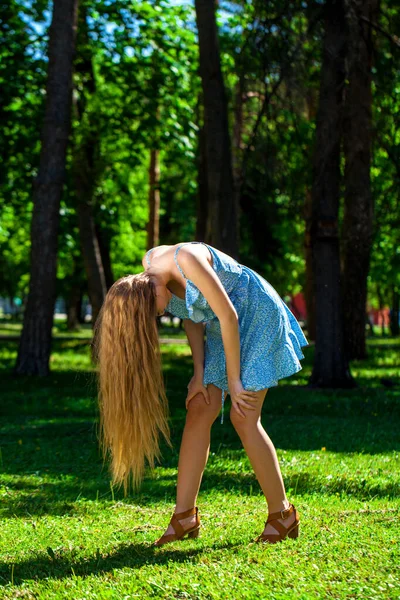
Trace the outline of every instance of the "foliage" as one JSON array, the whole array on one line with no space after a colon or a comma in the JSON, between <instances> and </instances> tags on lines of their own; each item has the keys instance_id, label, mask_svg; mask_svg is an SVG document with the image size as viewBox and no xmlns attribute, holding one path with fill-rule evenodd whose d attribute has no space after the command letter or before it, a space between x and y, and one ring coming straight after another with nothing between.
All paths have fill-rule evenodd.
<instances>
[{"instance_id":1,"label":"foliage","mask_svg":"<svg viewBox=\"0 0 400 600\"><path fill-rule=\"evenodd\" d=\"M398 66L400 49L393 41L382 35L376 35L376 47L374 68L373 95L374 99L373 110L374 134L372 180L375 208L374 242L371 261L369 284L374 292L378 288L380 297L386 297L391 301L391 292L395 290L400 294L400 133L400 84ZM381 24L384 30L391 32L399 31L400 23L400 14L398 10L384 3L381 8ZM376 299L374 304L378 307L380 302Z\"/></svg>"},{"instance_id":2,"label":"foliage","mask_svg":"<svg viewBox=\"0 0 400 600\"><path fill-rule=\"evenodd\" d=\"M198 176L198 132L202 122L197 40L193 5L165 0L114 0L84 0L81 7L74 85L76 106L68 159L68 177L61 208L58 265L59 291L73 277L80 254L72 165L78 149L87 141L93 148L93 206L96 220L110 246L114 277L139 271L146 242L149 155L152 148L159 149L161 164L160 242L168 244L195 238ZM229 104L229 116L234 157L241 188L240 259L271 281L281 295L298 292L304 285L304 204L311 187L311 162L320 71L323 29L322 4L289 0L282 3L260 1L224 1L219 4L218 20L222 63ZM1 140L2 173L0 177L0 252L3 259L0 268L0 295L23 296L28 290L32 183L36 175L46 76L46 47L50 5L42 0L12 0L1 5L0 26ZM399 288L399 143L398 134L399 94L398 47L389 37L399 29L400 10L383 2L381 6L380 29L375 31L373 106L374 136L372 178L376 220L369 283L369 302L377 305L381 296L390 302L392 292ZM237 105L240 97L243 111L240 142L235 138L238 122Z\"/></svg>"}]
</instances>

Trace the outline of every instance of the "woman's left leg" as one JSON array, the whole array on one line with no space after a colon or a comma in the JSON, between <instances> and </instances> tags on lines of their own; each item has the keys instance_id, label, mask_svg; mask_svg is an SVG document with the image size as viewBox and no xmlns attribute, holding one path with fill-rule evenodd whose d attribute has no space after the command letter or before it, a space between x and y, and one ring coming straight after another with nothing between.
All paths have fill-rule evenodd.
<instances>
[{"instance_id":1,"label":"woman's left leg","mask_svg":"<svg viewBox=\"0 0 400 600\"><path fill-rule=\"evenodd\" d=\"M246 415L243 419L232 407L230 413L230 419L240 438L254 470L258 481L266 498L269 514L289 507L289 502L286 496L283 480L276 451L272 441L261 424L261 410L268 388L257 391L257 402L250 403L255 407L255 411L243 409ZM279 519L287 527L295 521L295 516L293 512L286 520ZM276 530L270 522L263 532L276 534Z\"/></svg>"},{"instance_id":2,"label":"woman's left leg","mask_svg":"<svg viewBox=\"0 0 400 600\"><path fill-rule=\"evenodd\" d=\"M176 503L174 512L178 513L186 511L196 505L200 484L209 455L210 445L210 430L221 409L221 389L212 384L208 384L207 388L209 392L210 404L206 404L203 394L199 393L190 400L187 411L180 449L178 466L177 493ZM188 529L195 524L195 516L182 519L181 524L184 529ZM171 524L167 528L166 535L175 533Z\"/></svg>"}]
</instances>

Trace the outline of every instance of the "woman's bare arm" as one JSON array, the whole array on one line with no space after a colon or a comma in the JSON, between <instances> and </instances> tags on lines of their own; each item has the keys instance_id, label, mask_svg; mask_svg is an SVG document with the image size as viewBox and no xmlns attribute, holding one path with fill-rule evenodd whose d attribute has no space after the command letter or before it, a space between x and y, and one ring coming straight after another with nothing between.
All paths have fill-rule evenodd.
<instances>
[{"instance_id":1,"label":"woman's bare arm","mask_svg":"<svg viewBox=\"0 0 400 600\"><path fill-rule=\"evenodd\" d=\"M237 312L217 275L205 257L197 255L192 248L185 245L179 250L179 263L185 274L196 286L204 296L213 311L219 319L226 360L228 383L233 383L240 380L240 339Z\"/></svg>"},{"instance_id":2,"label":"woman's bare arm","mask_svg":"<svg viewBox=\"0 0 400 600\"><path fill-rule=\"evenodd\" d=\"M194 367L194 375L202 379L204 372L204 323L196 323L189 319L184 319L183 322L184 327L191 349Z\"/></svg>"}]
</instances>

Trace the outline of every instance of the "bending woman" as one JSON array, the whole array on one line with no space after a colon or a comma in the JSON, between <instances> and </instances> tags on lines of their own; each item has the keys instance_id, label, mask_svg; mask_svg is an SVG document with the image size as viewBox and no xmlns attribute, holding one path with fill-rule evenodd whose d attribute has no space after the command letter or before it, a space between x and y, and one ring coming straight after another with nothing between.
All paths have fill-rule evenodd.
<instances>
[{"instance_id":1,"label":"bending woman","mask_svg":"<svg viewBox=\"0 0 400 600\"><path fill-rule=\"evenodd\" d=\"M164 387L156 317L166 311L183 319L193 358L194 372L189 384L186 402L187 415L179 454L176 505L168 529L154 544L158 546L189 536L197 537L201 525L196 503L202 477L209 456L211 427L221 411L221 424L224 416L224 401L228 392L231 399L230 419L241 440L266 499L268 514L264 530L255 541L274 543L299 534L299 513L287 499L275 448L261 423L260 416L264 398L269 388L277 385L278 380L298 372L302 367L299 359L304 358L301 347L309 345L297 320L272 286L256 272L219 250L200 241L153 247L143 258L144 272L120 278L109 290L95 325L94 338L95 355L99 363L98 384L100 415L100 434L104 459L110 451L113 483L123 484L126 495L129 478L137 488L143 477L146 460L153 469L155 458L160 459L159 440L160 433L171 446L168 422L168 404Z\"/></svg>"}]
</instances>

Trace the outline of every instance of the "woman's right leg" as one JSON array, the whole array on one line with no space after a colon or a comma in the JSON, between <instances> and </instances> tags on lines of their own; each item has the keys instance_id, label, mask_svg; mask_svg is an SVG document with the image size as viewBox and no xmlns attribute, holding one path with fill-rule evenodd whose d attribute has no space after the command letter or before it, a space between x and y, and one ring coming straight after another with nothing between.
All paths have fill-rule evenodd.
<instances>
[{"instance_id":1,"label":"woman's right leg","mask_svg":"<svg viewBox=\"0 0 400 600\"><path fill-rule=\"evenodd\" d=\"M203 395L199 393L190 400L187 411L186 420L181 442L178 466L177 491L175 513L183 512L195 506L203 473L208 459L210 446L210 434L211 426L221 411L221 389L212 384L208 384L207 388L209 392L210 404L206 403ZM195 518L195 516L179 521L184 529L190 528ZM165 534L174 533L173 528L170 524Z\"/></svg>"}]
</instances>

